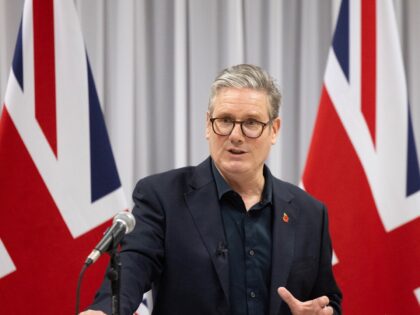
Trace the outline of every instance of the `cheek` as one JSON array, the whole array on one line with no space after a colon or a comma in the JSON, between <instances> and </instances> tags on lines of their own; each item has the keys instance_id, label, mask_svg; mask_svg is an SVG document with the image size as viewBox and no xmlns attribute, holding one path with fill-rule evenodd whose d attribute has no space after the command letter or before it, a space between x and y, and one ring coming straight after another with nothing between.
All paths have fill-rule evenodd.
<instances>
[{"instance_id":1,"label":"cheek","mask_svg":"<svg viewBox=\"0 0 420 315\"><path fill-rule=\"evenodd\" d=\"M214 155L220 156L224 151L224 139L221 139L217 137L211 136L209 138L209 145L211 153Z\"/></svg>"},{"instance_id":2,"label":"cheek","mask_svg":"<svg viewBox=\"0 0 420 315\"><path fill-rule=\"evenodd\" d=\"M217 143L217 139L215 139L214 135L213 135L207 131L206 134L206 138L208 142L210 150L213 151L214 151L217 146L218 146Z\"/></svg>"},{"instance_id":3,"label":"cheek","mask_svg":"<svg viewBox=\"0 0 420 315\"><path fill-rule=\"evenodd\" d=\"M258 160L265 160L268 156L269 153L271 149L272 144L271 141L267 141L263 143L254 147L253 150L255 152L255 156L256 154Z\"/></svg>"}]
</instances>

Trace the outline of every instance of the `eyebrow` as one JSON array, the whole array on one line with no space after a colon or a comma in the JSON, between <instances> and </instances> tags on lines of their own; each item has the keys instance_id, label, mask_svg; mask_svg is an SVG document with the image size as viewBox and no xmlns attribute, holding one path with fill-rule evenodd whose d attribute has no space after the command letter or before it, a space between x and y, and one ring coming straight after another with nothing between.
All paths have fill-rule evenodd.
<instances>
[{"instance_id":1,"label":"eyebrow","mask_svg":"<svg viewBox=\"0 0 420 315\"><path fill-rule=\"evenodd\" d=\"M236 116L231 113L227 113L221 112L216 115L215 116L213 112L213 117L220 118L229 118L234 120L238 120ZM258 114L246 114L243 119L239 119L241 120L245 120L252 119L261 121L264 120L262 116Z\"/></svg>"}]
</instances>

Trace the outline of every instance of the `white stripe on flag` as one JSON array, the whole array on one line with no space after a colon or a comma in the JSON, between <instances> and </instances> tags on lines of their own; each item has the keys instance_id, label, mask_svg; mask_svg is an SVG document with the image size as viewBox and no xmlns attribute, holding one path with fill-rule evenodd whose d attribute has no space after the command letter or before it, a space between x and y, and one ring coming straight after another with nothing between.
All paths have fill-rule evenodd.
<instances>
[{"instance_id":1,"label":"white stripe on flag","mask_svg":"<svg viewBox=\"0 0 420 315\"><path fill-rule=\"evenodd\" d=\"M420 287L418 287L418 288L414 290L414 293L416 297L419 304L420 304Z\"/></svg>"},{"instance_id":2,"label":"white stripe on flag","mask_svg":"<svg viewBox=\"0 0 420 315\"><path fill-rule=\"evenodd\" d=\"M335 253L335 251L333 251L332 258L332 265L334 265L338 263L339 262L338 258Z\"/></svg>"},{"instance_id":3,"label":"white stripe on flag","mask_svg":"<svg viewBox=\"0 0 420 315\"><path fill-rule=\"evenodd\" d=\"M17 270L13 262L4 245L1 239L0 240L0 278L1 278Z\"/></svg>"}]
</instances>

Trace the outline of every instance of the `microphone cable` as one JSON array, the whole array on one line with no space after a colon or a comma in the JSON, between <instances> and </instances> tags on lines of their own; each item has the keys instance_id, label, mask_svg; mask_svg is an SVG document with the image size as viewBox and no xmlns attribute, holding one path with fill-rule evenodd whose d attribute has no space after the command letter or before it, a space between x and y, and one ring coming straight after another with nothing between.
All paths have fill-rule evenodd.
<instances>
[{"instance_id":1,"label":"microphone cable","mask_svg":"<svg viewBox=\"0 0 420 315\"><path fill-rule=\"evenodd\" d=\"M80 292L82 280L85 272L89 265L88 263L84 263L84 264L79 274L77 285L76 294L76 305L75 314L77 315L79 314L80 298Z\"/></svg>"}]
</instances>

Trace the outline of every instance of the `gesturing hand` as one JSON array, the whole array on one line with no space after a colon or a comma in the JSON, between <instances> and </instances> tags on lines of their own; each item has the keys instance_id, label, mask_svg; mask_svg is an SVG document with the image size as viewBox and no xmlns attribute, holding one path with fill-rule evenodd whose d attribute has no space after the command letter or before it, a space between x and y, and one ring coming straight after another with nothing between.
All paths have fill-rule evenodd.
<instances>
[{"instance_id":1,"label":"gesturing hand","mask_svg":"<svg viewBox=\"0 0 420 315\"><path fill-rule=\"evenodd\" d=\"M322 296L312 300L308 301L302 302L297 299L284 287L278 288L278 293L283 300L289 307L293 315L333 315L333 308L330 306L328 306L329 300L328 296Z\"/></svg>"}]
</instances>

